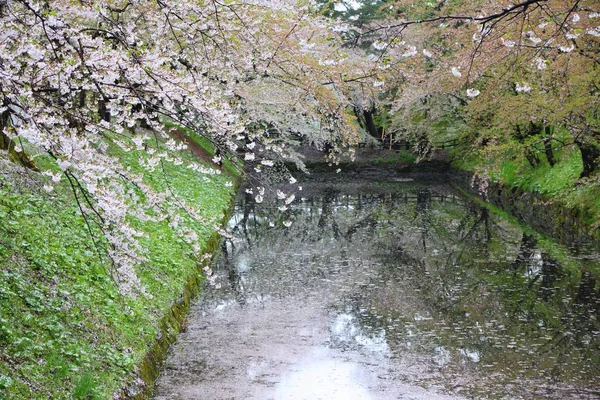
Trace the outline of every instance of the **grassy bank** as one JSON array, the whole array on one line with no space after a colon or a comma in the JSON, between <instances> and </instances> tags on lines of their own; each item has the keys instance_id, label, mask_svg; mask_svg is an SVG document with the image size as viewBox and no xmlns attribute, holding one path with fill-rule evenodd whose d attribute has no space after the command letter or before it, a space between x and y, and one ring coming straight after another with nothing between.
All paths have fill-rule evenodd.
<instances>
[{"instance_id":1,"label":"grassy bank","mask_svg":"<svg viewBox=\"0 0 600 400\"><path fill-rule=\"evenodd\" d=\"M453 165L460 169L488 177L493 181L501 183L508 187L515 187L527 192L535 193L540 195L549 202L559 202L566 207L576 210L582 221L587 225L589 234L600 238L600 179L598 175L587 178L580 179L583 164L580 151L575 145L562 145L554 144L553 149L555 164L551 166L543 153L543 149L537 149L533 146L533 152L539 161L534 167L527 159L523 144L514 140L496 145L488 145L483 148L461 147L452 149L449 155Z\"/></svg>"},{"instance_id":2,"label":"grassy bank","mask_svg":"<svg viewBox=\"0 0 600 400\"><path fill-rule=\"evenodd\" d=\"M50 195L41 187L48 178L5 161L0 162L0 399L106 399L121 391L156 339L160 322L180 296L192 274L203 280L198 270L199 260L194 256L191 248L178 237L166 220L154 222L131 219L130 224L143 233L140 242L146 252L144 261L136 267L136 272L145 290L146 295L128 296L121 295L111 275L112 266L107 254L107 246L95 225L88 225L82 217L69 184L64 179ZM167 162L150 173L140 165L148 158L145 151L125 151L108 141L110 152L119 157L124 168L143 175L144 183L159 191L168 187L182 203L196 207L207 220L221 221L236 190L226 183L238 179L234 166L228 163L221 174L201 174L187 167L188 162L198 163L198 155L185 150L177 154L185 163ZM180 210L175 212L183 225L192 229L206 246L215 232L210 225L198 223ZM51 166L52 160L37 158L37 163ZM164 150L160 141L156 143L156 151Z\"/></svg>"}]
</instances>

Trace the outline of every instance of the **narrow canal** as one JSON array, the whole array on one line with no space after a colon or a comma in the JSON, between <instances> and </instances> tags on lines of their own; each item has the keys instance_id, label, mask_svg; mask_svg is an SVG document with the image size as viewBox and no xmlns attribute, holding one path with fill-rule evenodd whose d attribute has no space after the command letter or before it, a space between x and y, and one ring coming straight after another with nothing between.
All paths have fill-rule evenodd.
<instances>
[{"instance_id":1,"label":"narrow canal","mask_svg":"<svg viewBox=\"0 0 600 400\"><path fill-rule=\"evenodd\" d=\"M251 195L240 196L228 228L234 239L224 240L222 254L213 266L217 278L214 287L209 285L190 313L188 328L173 348L155 388L155 399L328 399L585 399L600 398L600 301L598 290L599 255L569 250L473 202L445 183L377 181L331 184L305 182L295 201L283 209L267 201L256 205Z\"/></svg>"}]
</instances>

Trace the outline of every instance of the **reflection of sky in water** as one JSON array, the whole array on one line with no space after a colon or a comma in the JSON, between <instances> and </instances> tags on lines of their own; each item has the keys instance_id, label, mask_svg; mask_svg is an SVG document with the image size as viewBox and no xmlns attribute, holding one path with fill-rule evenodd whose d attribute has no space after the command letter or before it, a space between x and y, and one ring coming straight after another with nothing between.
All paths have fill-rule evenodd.
<instances>
[{"instance_id":1,"label":"reflection of sky in water","mask_svg":"<svg viewBox=\"0 0 600 400\"><path fill-rule=\"evenodd\" d=\"M344 313L336 316L333 322L331 330L331 342L334 347L346 347L363 349L370 352L379 357L385 357L390 355L390 350L386 340L385 330L381 329L374 333L365 333L358 320L352 314Z\"/></svg>"},{"instance_id":2,"label":"reflection of sky in water","mask_svg":"<svg viewBox=\"0 0 600 400\"><path fill-rule=\"evenodd\" d=\"M361 367L356 363L331 358L326 350L318 350L295 363L292 370L282 377L281 381L275 387L275 399L280 400L367 400L375 398L366 388L361 375Z\"/></svg>"}]
</instances>

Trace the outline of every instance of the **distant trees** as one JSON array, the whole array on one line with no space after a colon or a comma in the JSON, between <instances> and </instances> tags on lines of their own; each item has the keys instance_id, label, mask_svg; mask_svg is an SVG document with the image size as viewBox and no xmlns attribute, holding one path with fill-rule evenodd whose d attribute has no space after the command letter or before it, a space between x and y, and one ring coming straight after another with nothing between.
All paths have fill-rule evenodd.
<instances>
[{"instance_id":1,"label":"distant trees","mask_svg":"<svg viewBox=\"0 0 600 400\"><path fill-rule=\"evenodd\" d=\"M473 118L469 124L485 129L489 127L509 133L531 124L543 126L540 138L552 164L551 144L555 127L568 128L572 137L571 143L577 145L584 161L582 176L588 176L597 171L600 145L600 119L598 113L600 97L600 6L594 0L526 0L518 2L498 1L380 1L379 17L364 24L358 37L352 39L359 45L371 44L367 50L383 61L385 68L380 77L387 92L380 104L392 110L407 110L433 96L452 96L470 106L463 108ZM403 131L402 121L396 120L396 129Z\"/></svg>"}]
</instances>

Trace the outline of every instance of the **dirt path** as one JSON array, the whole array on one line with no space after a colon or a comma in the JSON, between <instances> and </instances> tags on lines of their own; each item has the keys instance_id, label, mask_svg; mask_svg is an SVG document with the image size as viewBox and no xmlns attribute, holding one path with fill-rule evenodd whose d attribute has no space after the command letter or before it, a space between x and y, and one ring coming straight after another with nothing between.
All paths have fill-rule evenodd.
<instances>
[{"instance_id":1,"label":"dirt path","mask_svg":"<svg viewBox=\"0 0 600 400\"><path fill-rule=\"evenodd\" d=\"M212 156L209 154L201 147L195 142L187 137L181 130L174 128L169 129L169 134L176 139L187 144L188 148L192 153L198 157L198 159L209 164L219 169L222 169L222 167L213 161Z\"/></svg>"}]
</instances>

